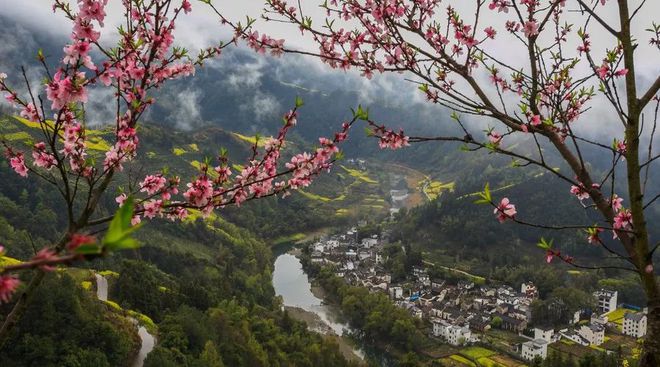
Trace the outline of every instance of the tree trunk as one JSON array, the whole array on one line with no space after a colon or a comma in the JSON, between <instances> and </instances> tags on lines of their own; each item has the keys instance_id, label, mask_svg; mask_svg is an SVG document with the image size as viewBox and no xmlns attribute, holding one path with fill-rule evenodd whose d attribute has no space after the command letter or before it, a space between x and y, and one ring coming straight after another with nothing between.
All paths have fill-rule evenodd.
<instances>
[{"instance_id":1,"label":"tree trunk","mask_svg":"<svg viewBox=\"0 0 660 367\"><path fill-rule=\"evenodd\" d=\"M649 311L647 317L647 333L644 342L643 352L639 364L640 367L656 367L660 366L660 298L656 296L654 300L649 300L648 305Z\"/></svg>"}]
</instances>

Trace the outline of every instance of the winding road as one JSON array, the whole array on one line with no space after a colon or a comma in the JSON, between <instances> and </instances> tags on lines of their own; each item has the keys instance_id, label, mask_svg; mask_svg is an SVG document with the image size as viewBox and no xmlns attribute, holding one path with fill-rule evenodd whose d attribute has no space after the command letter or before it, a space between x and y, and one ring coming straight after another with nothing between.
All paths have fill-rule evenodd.
<instances>
[{"instance_id":1,"label":"winding road","mask_svg":"<svg viewBox=\"0 0 660 367\"><path fill-rule=\"evenodd\" d=\"M138 334L141 340L141 346L137 356L131 366L132 367L142 367L147 356L154 348L156 340L154 336L150 334L144 326L138 326ZM102 302L108 301L108 283L105 277L97 273L95 274L97 289L97 298ZM138 321L133 318L129 318L137 325L139 325Z\"/></svg>"}]
</instances>

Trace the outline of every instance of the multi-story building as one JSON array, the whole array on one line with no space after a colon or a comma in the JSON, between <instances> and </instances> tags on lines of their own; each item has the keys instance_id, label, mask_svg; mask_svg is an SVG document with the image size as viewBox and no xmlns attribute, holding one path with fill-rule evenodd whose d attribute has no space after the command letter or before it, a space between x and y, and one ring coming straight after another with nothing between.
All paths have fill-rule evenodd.
<instances>
[{"instance_id":1,"label":"multi-story building","mask_svg":"<svg viewBox=\"0 0 660 367\"><path fill-rule=\"evenodd\" d=\"M401 287L392 287L389 289L390 297L392 298L396 300L396 299L400 299L403 298L403 288Z\"/></svg>"},{"instance_id":2,"label":"multi-story building","mask_svg":"<svg viewBox=\"0 0 660 367\"><path fill-rule=\"evenodd\" d=\"M548 342L543 339L536 339L523 343L521 352L522 358L529 361L534 360L537 356L544 360L547 356L547 350Z\"/></svg>"},{"instance_id":3,"label":"multi-story building","mask_svg":"<svg viewBox=\"0 0 660 367\"><path fill-rule=\"evenodd\" d=\"M534 328L534 339L541 339L545 340L549 343L551 343L555 334L554 329L552 328Z\"/></svg>"},{"instance_id":4,"label":"multi-story building","mask_svg":"<svg viewBox=\"0 0 660 367\"><path fill-rule=\"evenodd\" d=\"M471 331L467 325L459 326L461 325L454 325L444 320L433 320L433 332L434 336L443 338L448 344L456 346L464 344L470 342L472 338Z\"/></svg>"},{"instance_id":5,"label":"multi-story building","mask_svg":"<svg viewBox=\"0 0 660 367\"><path fill-rule=\"evenodd\" d=\"M605 313L610 312L616 309L617 305L617 301L618 293L617 291L613 291L602 289L593 293L594 297L598 300L598 309L600 313Z\"/></svg>"},{"instance_id":6,"label":"multi-story building","mask_svg":"<svg viewBox=\"0 0 660 367\"><path fill-rule=\"evenodd\" d=\"M643 313L638 313L626 312L623 323L623 334L632 336L636 338L640 338L646 335L647 329L647 316Z\"/></svg>"},{"instance_id":7,"label":"multi-story building","mask_svg":"<svg viewBox=\"0 0 660 367\"><path fill-rule=\"evenodd\" d=\"M604 342L604 329L603 325L599 324L592 324L586 325L581 326L577 333L589 342L589 344L598 346Z\"/></svg>"},{"instance_id":8,"label":"multi-story building","mask_svg":"<svg viewBox=\"0 0 660 367\"><path fill-rule=\"evenodd\" d=\"M531 282L527 282L529 283L522 283L521 288L521 293L525 296L529 298L538 298L539 294L537 287Z\"/></svg>"}]
</instances>

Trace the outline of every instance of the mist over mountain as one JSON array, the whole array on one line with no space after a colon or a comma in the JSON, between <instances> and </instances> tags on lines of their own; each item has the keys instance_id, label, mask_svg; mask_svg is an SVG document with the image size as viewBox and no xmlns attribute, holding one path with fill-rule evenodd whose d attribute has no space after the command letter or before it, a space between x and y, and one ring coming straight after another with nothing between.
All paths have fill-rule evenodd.
<instances>
[{"instance_id":1,"label":"mist over mountain","mask_svg":"<svg viewBox=\"0 0 660 367\"><path fill-rule=\"evenodd\" d=\"M11 341L21 348L0 347L0 364L7 365L24 358L25 365L126 366L136 356L139 339L130 320L155 328L158 341L145 366L355 366L334 337L322 336L292 315L300 311L285 307L273 288L274 254L296 247L306 271L329 284L338 307L356 311L369 308L396 309L386 296L379 298L368 291L341 287L335 272L308 266L322 239L347 237L345 256L365 256L357 239L378 239L387 258L379 265L399 282L416 285L413 269L428 264L430 273L455 289L478 278L495 287L532 281L537 285L545 307L565 320L572 293L562 294L565 289L578 289L580 298L589 299L592 291L604 287L620 291L622 301L641 306L647 301L636 277L617 269L572 273L568 264L546 264L545 252L536 246L541 238L554 239L555 248L584 260L586 266L602 263L619 266L623 261L604 256L601 247L586 244L584 227L603 222L601 215L569 192L571 185L545 169L482 149L473 152L462 142L425 142L396 151L379 149L377 139L365 133L366 123L358 122L340 147L345 156L312 184L283 199L277 196L220 209L207 217L193 210L187 219L174 223L162 217L147 222L136 236L143 247L48 275L47 284L62 291L38 294L44 301L31 306L28 315L53 315L44 325L25 319ZM163 89L150 91L157 101L140 120L139 157L125 167L100 201L96 217L111 216L117 209L116 195L136 186L147 173L166 172L180 176L182 184L197 176L207 162L216 162L221 148L228 148L229 166L236 175L251 155L256 136L272 136L282 127L282 117L302 97L298 123L287 137L282 160L318 148L320 137L332 137L358 106L368 108L370 119L411 136L464 136L448 109L428 102L406 75L377 76L370 82L356 73L330 69L309 58L295 54L273 59L240 46L227 48L219 58L196 70L196 76L172 81ZM44 182L19 180L5 159L0 159L0 245L7 243L12 261L28 261L39 248L56 242L66 227L64 206ZM41 48L48 64L56 64L68 39L0 14L0 71L9 74L8 81L25 94L21 64L35 94L43 94L43 69L35 55ZM430 327L398 308L396 312L356 317L372 328L390 323L404 342L369 340L380 350L390 350L401 361L420 351L409 339L432 334ZM85 119L97 145L103 147L115 137L108 127L116 112L112 90L91 91ZM570 168L548 143L527 135L520 137L506 136L501 144L523 156L539 157L557 172L573 178ZM42 132L19 117L3 98L0 102L0 135L27 152ZM491 206L474 204L487 183L496 202L505 197L517 204L517 218L537 225L498 224ZM612 153L595 144L581 141L579 153L598 180L611 177ZM463 115L469 134L483 142L494 121ZM605 180L602 186L628 200L624 162L619 162L613 181ZM651 239L660 237L660 207L654 204L646 212ZM651 169L644 181L648 199L660 194L660 170ZM608 147L611 143L611 121L584 133ZM100 274L108 279L111 301L99 303L94 294ZM624 251L609 231L602 234L604 243L617 251ZM84 342L97 335L109 336L100 346L84 348ZM62 332L87 322L92 325L70 335ZM403 191L408 200L403 206L394 198ZM644 156L657 154L658 146L644 150ZM351 337L360 340L367 335L358 330ZM557 231L546 227L554 225L571 227ZM0 314L7 313L10 306L0 304ZM647 145L648 126L640 139ZM512 332L513 344L524 342ZM384 316L393 314L398 324ZM62 356L50 351L63 349Z\"/></svg>"}]
</instances>

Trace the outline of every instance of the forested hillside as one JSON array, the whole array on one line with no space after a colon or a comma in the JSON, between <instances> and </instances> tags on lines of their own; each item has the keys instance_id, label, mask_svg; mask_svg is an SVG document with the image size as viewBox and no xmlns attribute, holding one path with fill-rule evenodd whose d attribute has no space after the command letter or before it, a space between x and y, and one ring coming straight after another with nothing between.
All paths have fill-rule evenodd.
<instances>
[{"instance_id":1,"label":"forested hillside","mask_svg":"<svg viewBox=\"0 0 660 367\"><path fill-rule=\"evenodd\" d=\"M147 366L231 366L236 365L269 366L277 365L322 366L348 365L334 343L308 331L305 324L294 320L281 311L271 285L272 259L268 245L277 239L309 228L324 213L296 209L310 206L295 201L310 199L291 197L289 210L273 199L227 215L235 222L249 223L258 217L260 231L256 234L233 224L220 214L206 218L194 213L181 224L160 218L149 222L135 235L142 245L139 250L80 264L64 271L52 273L31 304L27 313L0 354L2 365L23 366L68 366L83 365L114 366L130 364L139 347L139 339L126 315L141 315L158 339L158 345L145 362ZM63 228L61 206L57 196L49 194L43 183L10 179L11 171L6 162L0 163L0 178L4 183L0 188L0 243L6 244L7 254L1 261L11 263L31 258L35 250L57 240ZM215 128L191 138L187 134L147 128L143 136L147 158L134 164L125 171L125 182L130 182L131 175L164 167L183 175L192 175L212 146L225 146L237 157L247 153L250 144L241 137ZM2 133L20 143L29 144L33 130L22 120L7 116L3 118ZM102 274L110 281L109 302L96 301L94 272ZM100 215L113 212L116 205L113 196L104 198ZM290 214L287 218L263 214L277 207ZM98 131L96 144L104 144L103 131ZM8 312L8 304L1 311Z\"/></svg>"}]
</instances>

